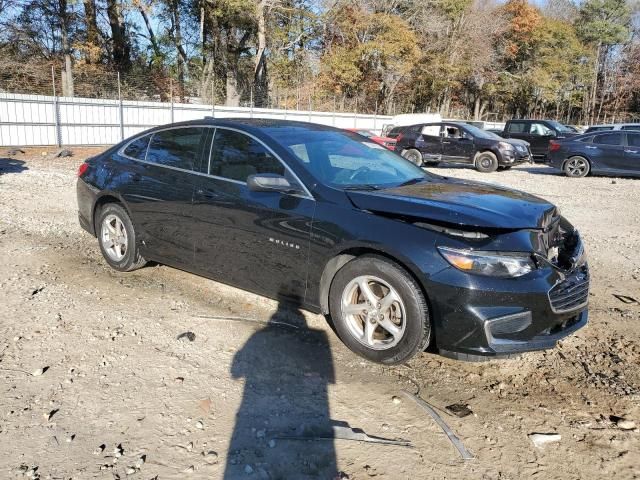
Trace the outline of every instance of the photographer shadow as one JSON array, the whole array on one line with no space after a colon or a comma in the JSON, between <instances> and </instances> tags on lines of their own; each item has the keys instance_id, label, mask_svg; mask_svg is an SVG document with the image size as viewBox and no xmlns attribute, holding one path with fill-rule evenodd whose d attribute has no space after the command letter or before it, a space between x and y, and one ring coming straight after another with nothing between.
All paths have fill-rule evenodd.
<instances>
[{"instance_id":1,"label":"photographer shadow","mask_svg":"<svg viewBox=\"0 0 640 480\"><path fill-rule=\"evenodd\" d=\"M336 383L332 355L326 331L308 328L299 303L281 299L277 309L266 326L255 332L236 354L232 362L231 373L234 379L245 378L245 383L242 401L236 417L224 474L225 479L246 478L249 473L253 478L276 479L335 479L338 474L333 440L312 441L282 438L330 431L334 422L331 421L328 397L328 384Z\"/></svg>"}]
</instances>

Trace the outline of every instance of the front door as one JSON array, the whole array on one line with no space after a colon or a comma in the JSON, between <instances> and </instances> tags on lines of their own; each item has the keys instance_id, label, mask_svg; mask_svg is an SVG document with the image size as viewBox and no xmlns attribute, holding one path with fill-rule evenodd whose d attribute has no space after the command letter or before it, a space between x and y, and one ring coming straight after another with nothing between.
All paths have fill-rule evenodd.
<instances>
[{"instance_id":1,"label":"front door","mask_svg":"<svg viewBox=\"0 0 640 480\"><path fill-rule=\"evenodd\" d=\"M557 137L556 132L544 123L540 122L533 122L530 124L529 137L527 140L530 144L530 148L533 155L537 157L545 157L548 153L550 141Z\"/></svg>"},{"instance_id":2,"label":"front door","mask_svg":"<svg viewBox=\"0 0 640 480\"><path fill-rule=\"evenodd\" d=\"M193 207L196 267L201 273L226 283L272 297L281 296L303 298L305 294L310 231L316 202L307 195L293 195L276 192L256 192L249 190L246 181L251 174L268 173L284 175L293 183L297 182L283 164L260 141L239 131L216 127L209 160L203 164L203 175L198 176Z\"/></svg>"},{"instance_id":3,"label":"front door","mask_svg":"<svg viewBox=\"0 0 640 480\"><path fill-rule=\"evenodd\" d=\"M473 141L470 135L457 125L453 125L445 124L443 129L442 152L445 159L456 162L470 163L473 157L474 148Z\"/></svg>"}]
</instances>

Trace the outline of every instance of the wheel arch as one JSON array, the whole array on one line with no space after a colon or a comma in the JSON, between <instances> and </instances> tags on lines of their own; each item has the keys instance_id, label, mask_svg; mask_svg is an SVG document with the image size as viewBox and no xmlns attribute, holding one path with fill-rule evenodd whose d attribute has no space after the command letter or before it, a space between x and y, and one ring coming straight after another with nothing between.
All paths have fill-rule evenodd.
<instances>
[{"instance_id":1,"label":"wheel arch","mask_svg":"<svg viewBox=\"0 0 640 480\"><path fill-rule=\"evenodd\" d=\"M333 256L325 265L320 280L319 289L319 303L322 314L329 314L329 297L331 285L338 271L351 260L364 255L377 255L395 263L406 271L415 281L418 285L426 301L430 311L433 312L432 307L418 268L409 261L398 256L380 249L368 246L359 246L346 249Z\"/></svg>"},{"instance_id":2,"label":"wheel arch","mask_svg":"<svg viewBox=\"0 0 640 480\"><path fill-rule=\"evenodd\" d=\"M93 206L92 211L92 220L93 224L94 232L98 233L97 226L97 215L104 206L108 204L115 203L121 205L126 211L130 219L132 219L130 211L126 203L123 199L121 195L115 192L106 191L101 193L96 199Z\"/></svg>"}]
</instances>

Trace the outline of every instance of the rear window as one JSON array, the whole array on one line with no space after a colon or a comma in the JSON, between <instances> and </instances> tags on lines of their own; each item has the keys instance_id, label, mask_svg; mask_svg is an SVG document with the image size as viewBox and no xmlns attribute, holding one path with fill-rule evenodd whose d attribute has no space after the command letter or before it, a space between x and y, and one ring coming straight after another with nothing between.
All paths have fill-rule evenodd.
<instances>
[{"instance_id":1,"label":"rear window","mask_svg":"<svg viewBox=\"0 0 640 480\"><path fill-rule=\"evenodd\" d=\"M189 127L185 128L176 128L160 131L153 134L146 158L147 161L166 166L188 170L193 170L195 164L198 159L204 137L204 128L200 127Z\"/></svg>"},{"instance_id":2,"label":"rear window","mask_svg":"<svg viewBox=\"0 0 640 480\"><path fill-rule=\"evenodd\" d=\"M395 138L401 133L402 129L402 127L394 127L388 132L387 136L391 138Z\"/></svg>"},{"instance_id":3,"label":"rear window","mask_svg":"<svg viewBox=\"0 0 640 480\"><path fill-rule=\"evenodd\" d=\"M526 133L528 130L528 124L525 122L511 122L508 124L507 131L510 133Z\"/></svg>"},{"instance_id":4,"label":"rear window","mask_svg":"<svg viewBox=\"0 0 640 480\"><path fill-rule=\"evenodd\" d=\"M607 145L614 145L612 146L622 145L622 134L618 133L610 133L608 134L602 134L594 136L593 141L594 144Z\"/></svg>"},{"instance_id":5,"label":"rear window","mask_svg":"<svg viewBox=\"0 0 640 480\"><path fill-rule=\"evenodd\" d=\"M639 130L640 132L640 124L626 124L628 125L624 125L620 128L623 130Z\"/></svg>"},{"instance_id":6,"label":"rear window","mask_svg":"<svg viewBox=\"0 0 640 480\"><path fill-rule=\"evenodd\" d=\"M146 135L133 141L125 148L123 152L126 156L139 160L145 160L147 149L149 143L150 135Z\"/></svg>"}]
</instances>

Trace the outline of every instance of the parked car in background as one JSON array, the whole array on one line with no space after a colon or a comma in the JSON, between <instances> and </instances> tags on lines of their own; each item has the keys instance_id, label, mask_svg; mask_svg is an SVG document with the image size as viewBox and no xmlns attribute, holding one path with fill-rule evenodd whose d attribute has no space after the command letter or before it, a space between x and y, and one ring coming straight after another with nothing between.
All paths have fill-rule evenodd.
<instances>
[{"instance_id":1,"label":"parked car in background","mask_svg":"<svg viewBox=\"0 0 640 480\"><path fill-rule=\"evenodd\" d=\"M383 136L390 136L389 134L391 130L397 127L415 125L421 123L441 122L442 118L440 114L436 113L414 113L412 114L400 114L393 117L389 123L384 125L381 134Z\"/></svg>"},{"instance_id":2,"label":"parked car in background","mask_svg":"<svg viewBox=\"0 0 640 480\"><path fill-rule=\"evenodd\" d=\"M584 133L591 133L599 131L618 130L640 130L640 123L618 123L614 124L606 124L590 126Z\"/></svg>"},{"instance_id":3,"label":"parked car in background","mask_svg":"<svg viewBox=\"0 0 640 480\"><path fill-rule=\"evenodd\" d=\"M283 301L288 298L313 311L329 315L341 340L356 353L375 362L394 364L405 362L432 342L441 354L467 359L551 348L560 340L588 323L589 270L580 234L549 201L516 190L430 174L360 135L317 124L268 119L207 119L162 126L138 134L85 161L78 170L77 195L80 225L96 237L105 260L116 271L133 271L150 259Z\"/></svg>"},{"instance_id":4,"label":"parked car in background","mask_svg":"<svg viewBox=\"0 0 640 480\"><path fill-rule=\"evenodd\" d=\"M534 160L545 161L549 147L549 141L569 137L576 135L574 131L556 121L552 120L515 119L513 120L508 120L501 136L505 138L511 138L524 140L529 143Z\"/></svg>"},{"instance_id":5,"label":"parked car in background","mask_svg":"<svg viewBox=\"0 0 640 480\"><path fill-rule=\"evenodd\" d=\"M585 128L575 125L566 125L565 123L565 127L566 127L572 131L577 134L582 134L583 132L584 134Z\"/></svg>"},{"instance_id":6,"label":"parked car in background","mask_svg":"<svg viewBox=\"0 0 640 480\"><path fill-rule=\"evenodd\" d=\"M640 131L599 131L561 140L552 140L549 149L549 165L561 170L569 177L583 177L591 173L607 175L626 176L640 176Z\"/></svg>"},{"instance_id":7,"label":"parked car in background","mask_svg":"<svg viewBox=\"0 0 640 480\"><path fill-rule=\"evenodd\" d=\"M463 122L485 130L496 130L502 132L505 126L505 122L478 121L472 120Z\"/></svg>"},{"instance_id":8,"label":"parked car in background","mask_svg":"<svg viewBox=\"0 0 640 480\"><path fill-rule=\"evenodd\" d=\"M382 136L377 135L374 131L366 129L361 129L349 128L345 130L347 130L361 135L369 139L374 142L384 146L390 150L395 150L396 140L393 138Z\"/></svg>"},{"instance_id":9,"label":"parked car in background","mask_svg":"<svg viewBox=\"0 0 640 480\"><path fill-rule=\"evenodd\" d=\"M391 135L395 135L397 152L410 161L419 166L426 164L436 165L442 162L462 163L472 165L480 172L492 172L498 169L507 169L518 164L531 161L531 154L527 142L514 139L507 140L487 131L465 123L449 122L440 122L401 127L393 130Z\"/></svg>"}]
</instances>

